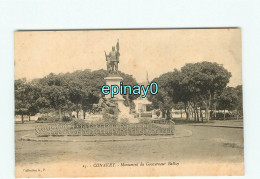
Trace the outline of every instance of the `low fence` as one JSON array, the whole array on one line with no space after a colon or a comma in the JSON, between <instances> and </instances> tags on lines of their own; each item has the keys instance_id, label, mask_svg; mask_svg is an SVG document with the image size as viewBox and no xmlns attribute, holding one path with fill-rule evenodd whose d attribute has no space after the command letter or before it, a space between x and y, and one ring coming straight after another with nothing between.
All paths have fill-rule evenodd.
<instances>
[{"instance_id":1,"label":"low fence","mask_svg":"<svg viewBox=\"0 0 260 179\"><path fill-rule=\"evenodd\" d=\"M145 117L152 118L152 112L142 112L140 115L140 117Z\"/></svg>"},{"instance_id":2,"label":"low fence","mask_svg":"<svg viewBox=\"0 0 260 179\"><path fill-rule=\"evenodd\" d=\"M133 136L142 135L173 135L174 133L174 125L175 124L170 121L167 123L162 124L154 123L144 124L138 123L134 124L128 123L121 123L111 124L107 123L101 124L76 125L70 124L45 124L36 126L35 131L36 136L124 136L129 135Z\"/></svg>"}]
</instances>

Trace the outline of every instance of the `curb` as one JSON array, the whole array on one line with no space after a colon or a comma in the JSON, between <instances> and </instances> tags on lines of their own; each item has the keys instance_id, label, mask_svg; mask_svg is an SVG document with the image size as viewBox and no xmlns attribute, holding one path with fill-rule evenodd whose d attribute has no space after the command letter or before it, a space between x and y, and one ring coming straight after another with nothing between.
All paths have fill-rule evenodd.
<instances>
[{"instance_id":1,"label":"curb","mask_svg":"<svg viewBox=\"0 0 260 179\"><path fill-rule=\"evenodd\" d=\"M202 125L198 124L196 125L190 125L193 126L197 126L210 127L217 127L230 128L238 128L243 129L243 126L232 126L218 125Z\"/></svg>"}]
</instances>

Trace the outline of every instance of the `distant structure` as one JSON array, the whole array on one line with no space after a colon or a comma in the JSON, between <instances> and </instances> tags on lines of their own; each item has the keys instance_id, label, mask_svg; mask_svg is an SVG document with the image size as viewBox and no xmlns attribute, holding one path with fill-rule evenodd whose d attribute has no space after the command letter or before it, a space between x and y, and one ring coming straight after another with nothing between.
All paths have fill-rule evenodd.
<instances>
[{"instance_id":1,"label":"distant structure","mask_svg":"<svg viewBox=\"0 0 260 179\"><path fill-rule=\"evenodd\" d=\"M135 109L136 113L140 116L138 117L142 117L142 114L150 115L151 118L152 116L152 110L151 112L148 108L148 106L152 104L151 102L146 99L148 98L142 98L143 92L142 90L140 97L139 97L135 100L134 101L135 105ZM145 81L140 84L146 86L150 84L149 81L148 76L148 72L146 72L146 81Z\"/></svg>"}]
</instances>

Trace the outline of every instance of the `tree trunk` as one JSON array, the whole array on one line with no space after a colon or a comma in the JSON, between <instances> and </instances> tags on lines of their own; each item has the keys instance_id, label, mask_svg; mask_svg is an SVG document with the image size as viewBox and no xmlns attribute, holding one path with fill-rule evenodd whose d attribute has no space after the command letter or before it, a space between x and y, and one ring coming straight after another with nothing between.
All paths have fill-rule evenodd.
<instances>
[{"instance_id":1,"label":"tree trunk","mask_svg":"<svg viewBox=\"0 0 260 179\"><path fill-rule=\"evenodd\" d=\"M190 118L190 114L187 110L186 115L186 120L189 120Z\"/></svg>"},{"instance_id":2,"label":"tree trunk","mask_svg":"<svg viewBox=\"0 0 260 179\"><path fill-rule=\"evenodd\" d=\"M189 109L185 109L186 116L186 120L190 120L190 113Z\"/></svg>"},{"instance_id":3,"label":"tree trunk","mask_svg":"<svg viewBox=\"0 0 260 179\"><path fill-rule=\"evenodd\" d=\"M62 121L62 117L61 108L59 108L59 117L60 121Z\"/></svg>"},{"instance_id":4,"label":"tree trunk","mask_svg":"<svg viewBox=\"0 0 260 179\"><path fill-rule=\"evenodd\" d=\"M200 118L199 113L197 107L196 109L197 121L200 122Z\"/></svg>"},{"instance_id":5,"label":"tree trunk","mask_svg":"<svg viewBox=\"0 0 260 179\"><path fill-rule=\"evenodd\" d=\"M215 103L214 108L215 106L214 113L214 117L216 120L216 115L217 111L216 113L216 107L217 105Z\"/></svg>"},{"instance_id":6,"label":"tree trunk","mask_svg":"<svg viewBox=\"0 0 260 179\"><path fill-rule=\"evenodd\" d=\"M186 103L185 106L185 110L186 116L186 120L189 120L190 116L189 109L188 110Z\"/></svg>"},{"instance_id":7,"label":"tree trunk","mask_svg":"<svg viewBox=\"0 0 260 179\"><path fill-rule=\"evenodd\" d=\"M83 110L83 119L85 119L86 115L86 111Z\"/></svg>"},{"instance_id":8,"label":"tree trunk","mask_svg":"<svg viewBox=\"0 0 260 179\"><path fill-rule=\"evenodd\" d=\"M166 119L169 120L171 119L171 114L169 109L167 109L166 112Z\"/></svg>"},{"instance_id":9,"label":"tree trunk","mask_svg":"<svg viewBox=\"0 0 260 179\"><path fill-rule=\"evenodd\" d=\"M200 114L202 122L203 124L204 121L202 111L200 107Z\"/></svg>"},{"instance_id":10,"label":"tree trunk","mask_svg":"<svg viewBox=\"0 0 260 179\"><path fill-rule=\"evenodd\" d=\"M181 120L182 118L182 108L181 110Z\"/></svg>"},{"instance_id":11,"label":"tree trunk","mask_svg":"<svg viewBox=\"0 0 260 179\"><path fill-rule=\"evenodd\" d=\"M165 118L165 111L162 111L162 118Z\"/></svg>"},{"instance_id":12,"label":"tree trunk","mask_svg":"<svg viewBox=\"0 0 260 179\"><path fill-rule=\"evenodd\" d=\"M209 114L208 105L206 103L205 108L206 108L205 111L205 118L208 123L209 121Z\"/></svg>"},{"instance_id":13,"label":"tree trunk","mask_svg":"<svg viewBox=\"0 0 260 179\"><path fill-rule=\"evenodd\" d=\"M77 120L79 117L78 118L79 114L78 116L79 112L79 111L75 112L77 113Z\"/></svg>"},{"instance_id":14,"label":"tree trunk","mask_svg":"<svg viewBox=\"0 0 260 179\"><path fill-rule=\"evenodd\" d=\"M192 114L194 117L194 121L197 122L196 112L194 108Z\"/></svg>"},{"instance_id":15,"label":"tree trunk","mask_svg":"<svg viewBox=\"0 0 260 179\"><path fill-rule=\"evenodd\" d=\"M188 120L188 116L189 118L188 114L187 110L188 112L187 105L188 104L184 103L184 109L186 116L186 120Z\"/></svg>"},{"instance_id":16,"label":"tree trunk","mask_svg":"<svg viewBox=\"0 0 260 179\"><path fill-rule=\"evenodd\" d=\"M225 119L225 108L224 110L224 121Z\"/></svg>"},{"instance_id":17,"label":"tree trunk","mask_svg":"<svg viewBox=\"0 0 260 179\"><path fill-rule=\"evenodd\" d=\"M30 122L30 116L29 114L28 119Z\"/></svg>"},{"instance_id":18,"label":"tree trunk","mask_svg":"<svg viewBox=\"0 0 260 179\"><path fill-rule=\"evenodd\" d=\"M24 117L25 116L21 115L22 119L22 125L24 122Z\"/></svg>"},{"instance_id":19,"label":"tree trunk","mask_svg":"<svg viewBox=\"0 0 260 179\"><path fill-rule=\"evenodd\" d=\"M205 118L207 122L209 121L209 117L208 110L206 107L205 112Z\"/></svg>"}]
</instances>

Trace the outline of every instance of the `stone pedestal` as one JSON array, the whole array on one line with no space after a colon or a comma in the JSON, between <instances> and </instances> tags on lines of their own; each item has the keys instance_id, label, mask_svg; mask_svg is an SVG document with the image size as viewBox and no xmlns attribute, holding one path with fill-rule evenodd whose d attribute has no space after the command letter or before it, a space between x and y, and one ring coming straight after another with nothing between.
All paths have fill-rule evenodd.
<instances>
[{"instance_id":1,"label":"stone pedestal","mask_svg":"<svg viewBox=\"0 0 260 179\"><path fill-rule=\"evenodd\" d=\"M122 82L123 78L119 76L109 76L104 78L106 82L106 86L107 84L110 88L111 90L111 85L118 85L116 86L120 87L120 82ZM114 95L114 97L112 99L116 101L122 101L123 103L124 99L123 97L120 93L120 92L116 95ZM107 95L104 97L108 98L112 98L111 97L111 95Z\"/></svg>"},{"instance_id":2,"label":"stone pedestal","mask_svg":"<svg viewBox=\"0 0 260 179\"><path fill-rule=\"evenodd\" d=\"M118 116L118 122L122 122L120 121L125 118L128 119L128 122L133 123L138 123L139 121L139 119L135 119L133 115L130 115L130 107L126 107L124 104L125 99L123 97L120 93L120 92L112 98L111 99L111 95L108 95L104 96L108 99L110 99L116 101L118 105L120 112ZM106 82L106 86L107 84L110 88L111 90L111 85L117 85L120 89L120 82L122 82L123 78L119 76L109 76L104 78Z\"/></svg>"}]
</instances>

